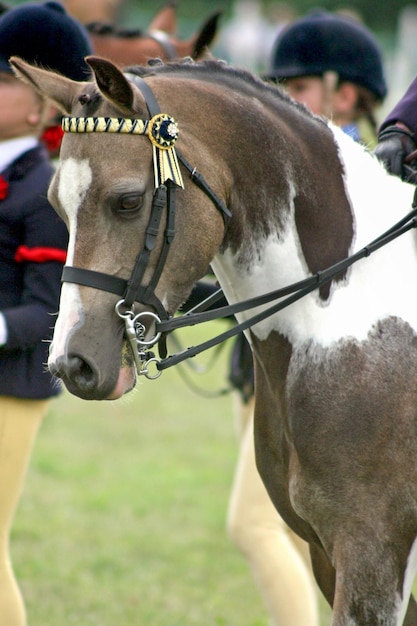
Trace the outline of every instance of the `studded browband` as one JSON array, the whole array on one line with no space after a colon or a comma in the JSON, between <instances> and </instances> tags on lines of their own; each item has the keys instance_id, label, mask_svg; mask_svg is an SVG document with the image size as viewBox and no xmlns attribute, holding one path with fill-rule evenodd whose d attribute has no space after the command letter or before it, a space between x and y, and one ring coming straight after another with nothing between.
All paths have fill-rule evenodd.
<instances>
[{"instance_id":1,"label":"studded browband","mask_svg":"<svg viewBox=\"0 0 417 626\"><path fill-rule=\"evenodd\" d=\"M181 172L179 168L177 157L174 145L178 137L178 126L172 117L163 113L158 113L148 120L106 117L62 117L62 127L64 132L75 133L112 133L142 135L146 135L152 143L153 151L153 159L155 182L155 188L161 187L167 180L172 180L177 186L184 188Z\"/></svg>"}]
</instances>

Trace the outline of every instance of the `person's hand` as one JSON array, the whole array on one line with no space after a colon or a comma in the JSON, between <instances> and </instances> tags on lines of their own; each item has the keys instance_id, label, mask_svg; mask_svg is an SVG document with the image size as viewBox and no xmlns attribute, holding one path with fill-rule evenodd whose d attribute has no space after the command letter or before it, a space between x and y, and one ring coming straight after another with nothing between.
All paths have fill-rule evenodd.
<instances>
[{"instance_id":1,"label":"person's hand","mask_svg":"<svg viewBox=\"0 0 417 626\"><path fill-rule=\"evenodd\" d=\"M400 177L404 181L417 184L417 145L411 132L405 126L392 125L381 131L378 136L378 144L374 151L375 155L382 161L389 172Z\"/></svg>"}]
</instances>

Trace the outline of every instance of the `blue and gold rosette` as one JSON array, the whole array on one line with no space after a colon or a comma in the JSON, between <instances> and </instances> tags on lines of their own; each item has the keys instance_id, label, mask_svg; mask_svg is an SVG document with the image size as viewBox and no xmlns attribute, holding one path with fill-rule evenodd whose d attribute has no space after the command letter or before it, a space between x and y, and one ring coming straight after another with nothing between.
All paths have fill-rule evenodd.
<instances>
[{"instance_id":1,"label":"blue and gold rosette","mask_svg":"<svg viewBox=\"0 0 417 626\"><path fill-rule=\"evenodd\" d=\"M155 182L155 187L159 186L169 179L182 188L184 187L175 149L174 145L178 137L178 127L175 121L171 116L162 113L155 115L150 121L146 133L152 143L153 151L153 158Z\"/></svg>"}]
</instances>

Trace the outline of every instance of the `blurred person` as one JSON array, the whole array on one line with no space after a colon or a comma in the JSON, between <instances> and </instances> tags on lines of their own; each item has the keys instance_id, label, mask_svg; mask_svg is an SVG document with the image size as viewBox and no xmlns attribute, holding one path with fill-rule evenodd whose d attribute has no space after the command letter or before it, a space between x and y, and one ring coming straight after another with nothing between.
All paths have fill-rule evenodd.
<instances>
[{"instance_id":1,"label":"blurred person","mask_svg":"<svg viewBox=\"0 0 417 626\"><path fill-rule=\"evenodd\" d=\"M354 139L373 149L377 142L377 129L376 112L386 97L387 91L384 73L382 53L374 36L359 20L345 15L316 10L304 17L293 22L279 34L274 47L271 68L267 78L280 83L291 97L306 106L315 114L322 115L330 119Z\"/></svg>"},{"instance_id":2,"label":"blurred person","mask_svg":"<svg viewBox=\"0 0 417 626\"><path fill-rule=\"evenodd\" d=\"M25 606L14 575L9 553L10 533L37 432L52 399L61 389L46 370L48 344L58 306L62 268L66 255L67 229L47 201L47 192L53 169L47 152L40 140L44 128L56 114L55 108L36 93L32 88L15 77L7 60L14 54L30 62L59 71L75 80L85 80L88 70L83 59L91 50L88 37L82 27L66 13L62 6L54 2L24 4L0 16L0 326L0 626L26 626Z\"/></svg>"},{"instance_id":3,"label":"blurred person","mask_svg":"<svg viewBox=\"0 0 417 626\"><path fill-rule=\"evenodd\" d=\"M221 30L217 46L216 55L226 58L229 63L243 67L252 71L259 71L263 69L269 52L267 48L269 41L269 25L262 14L260 0L236 0L233 4L233 13L231 18Z\"/></svg>"},{"instance_id":4,"label":"blurred person","mask_svg":"<svg viewBox=\"0 0 417 626\"><path fill-rule=\"evenodd\" d=\"M227 523L230 537L247 560L254 579L257 584L267 610L271 626L318 626L319 621L318 597L319 591L312 572L308 544L289 528L280 516L271 501L256 467L254 440L254 396L245 399L236 392L235 397L235 407L239 445L239 454L230 496ZM245 391L248 391L253 373L252 356L245 347L240 355L247 364ZM243 336L238 341L246 341Z\"/></svg>"}]
</instances>

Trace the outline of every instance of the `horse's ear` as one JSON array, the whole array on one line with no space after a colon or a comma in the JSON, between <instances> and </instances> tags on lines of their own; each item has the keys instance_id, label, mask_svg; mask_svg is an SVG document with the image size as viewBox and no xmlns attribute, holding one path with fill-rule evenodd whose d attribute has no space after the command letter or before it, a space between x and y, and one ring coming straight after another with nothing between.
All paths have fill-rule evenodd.
<instances>
[{"instance_id":1,"label":"horse's ear","mask_svg":"<svg viewBox=\"0 0 417 626\"><path fill-rule=\"evenodd\" d=\"M13 56L9 60L14 72L17 77L31 86L41 95L50 99L57 107L62 112L69 115L80 91L80 87L81 83L68 78L54 72L31 65L17 56Z\"/></svg>"},{"instance_id":2,"label":"horse's ear","mask_svg":"<svg viewBox=\"0 0 417 626\"><path fill-rule=\"evenodd\" d=\"M212 43L217 33L219 19L223 12L219 11L210 16L203 25L199 32L194 37L192 58L195 60L199 59L204 56L207 50Z\"/></svg>"},{"instance_id":3,"label":"horse's ear","mask_svg":"<svg viewBox=\"0 0 417 626\"><path fill-rule=\"evenodd\" d=\"M96 80L97 86L102 94L116 106L128 112L132 111L134 100L134 93L131 84L126 78L120 69L110 61L99 57L87 56L86 61L93 71Z\"/></svg>"},{"instance_id":4,"label":"horse's ear","mask_svg":"<svg viewBox=\"0 0 417 626\"><path fill-rule=\"evenodd\" d=\"M150 32L157 30L161 31L168 34L175 35L177 32L176 9L177 5L177 0L172 0L158 10L157 14L154 17L148 27L147 31Z\"/></svg>"}]
</instances>

